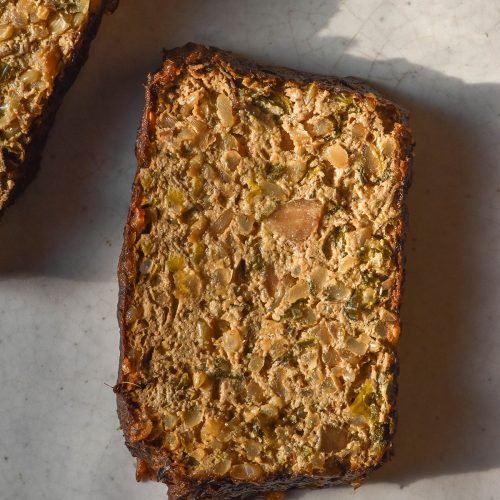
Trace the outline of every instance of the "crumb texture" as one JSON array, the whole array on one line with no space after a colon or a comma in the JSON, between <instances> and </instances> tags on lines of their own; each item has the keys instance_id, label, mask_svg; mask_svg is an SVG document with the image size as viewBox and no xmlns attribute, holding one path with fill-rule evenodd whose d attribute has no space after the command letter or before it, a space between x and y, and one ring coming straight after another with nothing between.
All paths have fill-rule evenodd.
<instances>
[{"instance_id":1,"label":"crumb texture","mask_svg":"<svg viewBox=\"0 0 500 500\"><path fill-rule=\"evenodd\" d=\"M24 162L29 160L27 151L43 120L50 99L57 87L58 80L75 57L75 53L82 43L87 27L102 10L108 0L0 0L0 210L8 203L14 190L19 188L27 174L24 170Z\"/></svg>"},{"instance_id":2,"label":"crumb texture","mask_svg":"<svg viewBox=\"0 0 500 500\"><path fill-rule=\"evenodd\" d=\"M402 195L405 182L409 139L401 112L395 106L369 93L303 78L283 78L242 70L216 52L209 56L167 61L162 71L152 78L139 151L140 161L122 261L126 263L127 275L120 315L124 334L118 393L127 405L126 437L132 449L149 449L151 467L158 469L169 464L189 483L223 480L232 484L265 484L266 478L311 476L341 479L378 466L390 448L394 425L394 401L401 279ZM184 498L206 498L201 493Z\"/></svg>"}]
</instances>

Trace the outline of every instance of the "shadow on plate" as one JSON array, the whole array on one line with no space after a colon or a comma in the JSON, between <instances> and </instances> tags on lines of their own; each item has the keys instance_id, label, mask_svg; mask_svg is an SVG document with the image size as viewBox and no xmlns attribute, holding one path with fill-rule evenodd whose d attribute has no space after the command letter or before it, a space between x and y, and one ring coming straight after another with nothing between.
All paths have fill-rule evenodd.
<instances>
[{"instance_id":1,"label":"shadow on plate","mask_svg":"<svg viewBox=\"0 0 500 500\"><path fill-rule=\"evenodd\" d=\"M133 2L128 0L111 16L105 16L101 29L91 48L90 56L74 85L65 97L45 149L41 168L36 179L12 206L7 209L0 222L0 277L35 276L51 276L78 281L115 281L116 267L135 168L134 147L137 127L142 112L144 96L143 85L149 72L159 66L165 39L163 30L158 29L160 20L168 17L170 9L165 2ZM167 40L176 34L172 25Z\"/></svg>"}]
</instances>

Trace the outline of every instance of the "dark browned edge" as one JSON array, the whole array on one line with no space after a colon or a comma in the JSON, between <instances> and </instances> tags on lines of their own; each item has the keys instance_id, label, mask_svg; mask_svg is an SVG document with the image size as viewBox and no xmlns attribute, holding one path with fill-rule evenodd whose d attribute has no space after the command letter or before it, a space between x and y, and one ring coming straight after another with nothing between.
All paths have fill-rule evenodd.
<instances>
[{"instance_id":1,"label":"dark browned edge","mask_svg":"<svg viewBox=\"0 0 500 500\"><path fill-rule=\"evenodd\" d=\"M35 178L41 163L43 150L56 116L57 111L61 104L66 93L71 87L88 57L91 44L97 33L103 16L106 11L113 12L117 6L120 0L103 0L100 9L91 14L77 45L73 51L71 59L67 64L64 70L55 80L53 91L44 105L42 113L32 124L28 133L29 141L25 149L25 158L23 162L14 154L5 151L5 162L8 168L16 173L15 186L4 205L0 207L0 218L6 208L14 203L18 197Z\"/></svg>"},{"instance_id":2,"label":"dark browned edge","mask_svg":"<svg viewBox=\"0 0 500 500\"><path fill-rule=\"evenodd\" d=\"M134 289L136 270L133 245L142 228L139 222L143 220L144 212L141 206L141 187L137 175L142 167L148 165L151 157L155 119L153 111L159 89L173 81L188 64L208 64L221 67L232 75L252 75L267 83L282 84L288 81L304 84L315 82L321 87L334 91L346 91L373 101L386 114L389 123L397 123L396 137L399 147L400 170L402 174L402 180L395 200L396 206L402 210L403 215L396 230L397 250L398 283L392 297L393 310L400 311L404 269L403 245L405 237L406 217L405 196L410 184L412 159L414 147L406 111L379 95L360 81L310 74L285 68L267 67L215 48L190 43L184 46L165 51L163 67L155 74L149 75L145 91L146 101L136 143L137 171L132 190L132 198L124 233L124 242L118 266L119 294L118 319L120 330L120 367L115 392L117 396L118 413L126 444L133 456L138 459L138 480L152 477L168 485L169 498L176 499L255 498L272 491L284 491L296 488L318 488L340 484L351 484L357 487L367 475L388 460L392 454L392 442L397 416L395 406L397 391L396 379L399 369L397 362L390 369L394 376L394 382L390 397L390 416L394 422L387 440L385 453L380 463L368 469L340 471L334 476L316 475L295 475L285 471L257 482L238 482L226 477L209 476L190 478L186 475L182 464L173 462L165 451L161 452L154 445L131 439L131 426L141 420L137 406L128 396L129 383L122 369L122 361L132 352L127 343L127 330L125 317Z\"/></svg>"}]
</instances>

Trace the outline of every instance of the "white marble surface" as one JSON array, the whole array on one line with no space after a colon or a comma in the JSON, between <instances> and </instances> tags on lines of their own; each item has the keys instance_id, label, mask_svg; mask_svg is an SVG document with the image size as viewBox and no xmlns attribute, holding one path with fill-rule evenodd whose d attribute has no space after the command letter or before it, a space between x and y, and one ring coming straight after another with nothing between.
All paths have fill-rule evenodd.
<instances>
[{"instance_id":1,"label":"white marble surface","mask_svg":"<svg viewBox=\"0 0 500 500\"><path fill-rule=\"evenodd\" d=\"M368 79L410 108L418 147L410 203L410 225L407 253L408 270L404 311L404 335L401 342L400 415L395 458L355 493L349 488L292 495L304 499L500 499L500 286L500 3L490 0L143 0L124 0L114 16L107 18L81 76L65 100L47 148L40 176L18 203L7 212L0 225L0 499L75 500L93 499L130 500L166 498L161 484L135 484L133 462L119 433L113 393L106 384L114 384L117 367L118 333L115 312L117 293L115 271L135 163L133 152L134 138L143 101L142 82L160 62L161 49L193 40L235 50L264 61L330 74L353 75Z\"/></svg>"}]
</instances>

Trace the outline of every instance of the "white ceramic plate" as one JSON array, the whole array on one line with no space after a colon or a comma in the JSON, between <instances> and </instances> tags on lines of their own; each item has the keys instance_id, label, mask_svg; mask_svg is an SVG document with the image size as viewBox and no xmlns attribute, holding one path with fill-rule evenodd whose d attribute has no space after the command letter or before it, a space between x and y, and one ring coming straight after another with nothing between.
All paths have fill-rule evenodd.
<instances>
[{"instance_id":1,"label":"white ceramic plate","mask_svg":"<svg viewBox=\"0 0 500 500\"><path fill-rule=\"evenodd\" d=\"M374 475L360 490L342 489L295 494L291 498L316 499L493 499L500 498L500 361L500 228L500 3L489 0L301 0L124 0L115 14L105 20L89 60L62 107L48 145L40 175L15 206L7 211L0 225L0 497L7 499L77 500L98 499L134 500L166 498L164 486L135 484L132 458L124 447L115 412L114 394L106 384L114 384L118 357L118 334L115 312L117 293L115 270L135 166L134 139L142 106L145 75L160 65L161 49L193 41L212 44L269 62L317 72L365 77L410 108L417 144L414 183L410 197L410 228L407 247L408 272L404 302L404 329L401 343L400 420L394 460Z\"/></svg>"}]
</instances>

